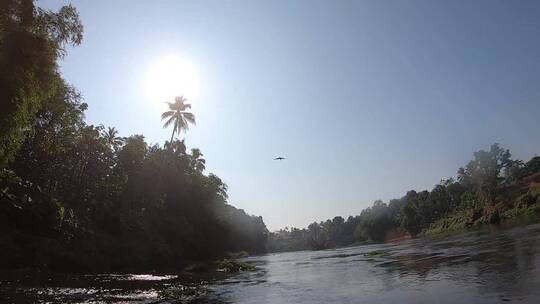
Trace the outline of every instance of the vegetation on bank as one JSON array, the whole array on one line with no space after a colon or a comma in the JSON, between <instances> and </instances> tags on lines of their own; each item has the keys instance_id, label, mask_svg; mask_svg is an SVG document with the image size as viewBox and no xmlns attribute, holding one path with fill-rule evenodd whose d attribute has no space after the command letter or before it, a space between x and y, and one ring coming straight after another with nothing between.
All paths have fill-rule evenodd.
<instances>
[{"instance_id":1,"label":"vegetation on bank","mask_svg":"<svg viewBox=\"0 0 540 304\"><path fill-rule=\"evenodd\" d=\"M185 142L173 138L194 121L194 114L185 111L190 108L185 99L178 97L163 116L166 126L173 126L172 138L163 146L147 143L142 135L119 137L116 128L90 125L84 122L84 113L87 107L76 90L65 82L59 73L57 61L65 54L67 46L77 46L81 41L83 28L74 7L66 6L55 12L40 9L30 0L7 0L0 3L0 185L0 268L39 268L68 271L147 270L183 267L189 261L219 258L230 252L245 251L256 254L265 250L267 230L261 217L252 216L227 204L227 185L214 174L205 174L205 161L200 150L186 148Z\"/></svg>"},{"instance_id":2,"label":"vegetation on bank","mask_svg":"<svg viewBox=\"0 0 540 304\"><path fill-rule=\"evenodd\" d=\"M193 263L182 269L183 272L190 273L206 274L227 273L234 273L246 271L252 271L256 269L254 265L248 262L242 261L235 257L226 257L219 260L215 260L199 261Z\"/></svg>"},{"instance_id":3,"label":"vegetation on bank","mask_svg":"<svg viewBox=\"0 0 540 304\"><path fill-rule=\"evenodd\" d=\"M482 150L474 153L473 159L465 166L458 170L457 177L444 180L430 191L409 191L402 198L390 200L387 204L377 199L371 207L364 209L359 216L351 216L346 220L339 216L320 223L312 223L305 229L284 229L270 234L267 245L268 251L281 251L311 249L321 249L352 244L356 242L381 242L395 240L422 235L432 236L445 233L460 231L488 224L526 220L530 222L538 220L540 212L540 157L535 157L527 162L513 159L509 150L501 148L498 144L493 144L488 151Z\"/></svg>"},{"instance_id":4,"label":"vegetation on bank","mask_svg":"<svg viewBox=\"0 0 540 304\"><path fill-rule=\"evenodd\" d=\"M191 303L197 299L204 297L208 293L208 289L204 286L197 285L189 286L180 285L178 286L174 286L158 291L158 297L159 299L158 303L170 303L171 300L173 304L174 303Z\"/></svg>"}]
</instances>

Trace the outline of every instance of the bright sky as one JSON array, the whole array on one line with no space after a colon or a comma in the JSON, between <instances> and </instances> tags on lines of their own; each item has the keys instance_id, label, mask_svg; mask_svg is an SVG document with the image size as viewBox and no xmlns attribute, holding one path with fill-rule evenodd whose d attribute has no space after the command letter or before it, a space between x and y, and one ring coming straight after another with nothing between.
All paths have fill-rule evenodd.
<instances>
[{"instance_id":1,"label":"bright sky","mask_svg":"<svg viewBox=\"0 0 540 304\"><path fill-rule=\"evenodd\" d=\"M409 189L430 189L444 177L450 177L471 158L473 152L496 142L510 149L516 157L527 160L540 150L540 1L432 1L193 1L72 1L80 13L85 29L83 45L71 51L61 65L65 78L80 90L89 106L87 122L117 127L122 135L143 134L148 141L163 144L170 136L170 130L161 128L160 114L165 110L164 100L149 97L148 79L163 58L173 58L191 72L177 76L189 82L196 73L197 97L191 99L198 124L185 135L188 147L199 147L205 155L208 171L216 173L228 184L231 204L263 218L270 230L290 226L303 227L310 223L341 215L356 215L375 200L401 197ZM40 0L39 5L57 9L63 2ZM288 159L278 163L272 159L281 155Z\"/></svg>"}]
</instances>

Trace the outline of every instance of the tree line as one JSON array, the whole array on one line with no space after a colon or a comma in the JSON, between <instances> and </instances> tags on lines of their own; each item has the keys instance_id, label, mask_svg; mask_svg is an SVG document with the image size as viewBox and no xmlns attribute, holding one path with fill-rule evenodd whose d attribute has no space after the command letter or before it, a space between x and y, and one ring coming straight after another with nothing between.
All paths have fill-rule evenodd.
<instances>
[{"instance_id":1,"label":"tree line","mask_svg":"<svg viewBox=\"0 0 540 304\"><path fill-rule=\"evenodd\" d=\"M88 106L82 99L80 94L61 77L57 63L66 53L66 48L81 44L83 29L76 9L68 4L56 12L39 8L30 0L2 0L0 7L0 187L0 268L32 267L55 270L80 271L151 269L185 266L189 261L216 258L228 251L264 252L267 236L267 229L261 217L252 216L228 204L227 186L217 175L205 173L205 161L199 148L188 150L184 141L174 137L195 121L194 115L186 111L190 106L183 97L177 97L162 117L166 126L173 126L172 138L162 146L146 142L143 135L119 136L115 128L87 124L84 120L84 113Z\"/></svg>"},{"instance_id":2,"label":"tree line","mask_svg":"<svg viewBox=\"0 0 540 304\"><path fill-rule=\"evenodd\" d=\"M468 164L458 170L457 177L443 180L430 191L408 191L403 197L385 202L378 200L356 216L349 216L346 221L340 216L319 223L315 222L303 229L288 228L269 234L268 251L281 251L330 248L364 242L382 242L423 235L431 235L460 230L487 224L497 224L504 222L521 220L538 221L540 210L540 157L534 157L527 162L513 159L509 150L501 148L499 144L493 144L489 150L481 150L474 153L473 158Z\"/></svg>"}]
</instances>

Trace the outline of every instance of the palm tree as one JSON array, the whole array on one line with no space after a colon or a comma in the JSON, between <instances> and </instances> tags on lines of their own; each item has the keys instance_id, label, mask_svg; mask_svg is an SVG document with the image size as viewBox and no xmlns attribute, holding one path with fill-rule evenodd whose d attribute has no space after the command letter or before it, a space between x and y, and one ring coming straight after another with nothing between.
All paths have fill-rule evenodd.
<instances>
[{"instance_id":1,"label":"palm tree","mask_svg":"<svg viewBox=\"0 0 540 304\"><path fill-rule=\"evenodd\" d=\"M190 112L185 111L191 108L191 106L183 96L177 96L174 103L167 102L169 110L165 112L161 115L162 120L167 119L163 127L166 128L170 125L174 124L170 142L171 144L174 137L175 133L180 133L189 129L188 123L195 124L195 116Z\"/></svg>"},{"instance_id":2,"label":"palm tree","mask_svg":"<svg viewBox=\"0 0 540 304\"><path fill-rule=\"evenodd\" d=\"M194 148L190 151L192 151L191 156L191 165L196 171L201 172L205 170L205 163L206 163L205 159L202 158L203 154L201 153L200 149L196 148Z\"/></svg>"},{"instance_id":3,"label":"palm tree","mask_svg":"<svg viewBox=\"0 0 540 304\"><path fill-rule=\"evenodd\" d=\"M118 129L117 131L115 127L108 127L108 129L107 130L102 132L102 134L105 139L105 140L111 147L115 148L119 146L122 142L122 138L118 137Z\"/></svg>"}]
</instances>

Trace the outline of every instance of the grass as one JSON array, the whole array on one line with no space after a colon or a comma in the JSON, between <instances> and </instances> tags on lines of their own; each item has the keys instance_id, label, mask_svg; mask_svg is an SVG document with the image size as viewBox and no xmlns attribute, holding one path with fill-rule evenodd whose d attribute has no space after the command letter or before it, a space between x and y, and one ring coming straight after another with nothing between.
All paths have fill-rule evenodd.
<instances>
[{"instance_id":1,"label":"grass","mask_svg":"<svg viewBox=\"0 0 540 304\"><path fill-rule=\"evenodd\" d=\"M236 260L235 259L225 258L225 259L214 261L203 262L192 264L183 269L187 272L198 273L209 273L216 272L235 273L245 271L252 271L257 270L255 266L249 263Z\"/></svg>"},{"instance_id":2,"label":"grass","mask_svg":"<svg viewBox=\"0 0 540 304\"><path fill-rule=\"evenodd\" d=\"M200 297L204 295L209 291L203 286L185 286L181 285L179 286L169 287L169 288L158 291L158 296L161 301L169 301L173 300L185 302L183 301L190 301L196 298Z\"/></svg>"},{"instance_id":3,"label":"grass","mask_svg":"<svg viewBox=\"0 0 540 304\"><path fill-rule=\"evenodd\" d=\"M225 260L218 261L216 265L217 267L217 271L233 273L236 272L249 271L253 271L257 268L251 264L246 262L236 261L237 260L223 259Z\"/></svg>"},{"instance_id":4,"label":"grass","mask_svg":"<svg viewBox=\"0 0 540 304\"><path fill-rule=\"evenodd\" d=\"M447 217L438 220L431 224L429 228L421 232L421 236L439 237L444 235L449 234L459 233L467 231L467 227L470 220L465 210L461 210L452 214Z\"/></svg>"}]
</instances>

